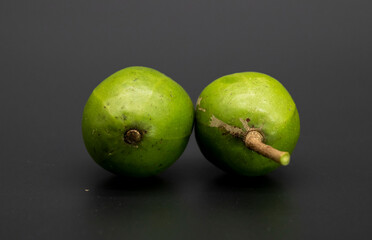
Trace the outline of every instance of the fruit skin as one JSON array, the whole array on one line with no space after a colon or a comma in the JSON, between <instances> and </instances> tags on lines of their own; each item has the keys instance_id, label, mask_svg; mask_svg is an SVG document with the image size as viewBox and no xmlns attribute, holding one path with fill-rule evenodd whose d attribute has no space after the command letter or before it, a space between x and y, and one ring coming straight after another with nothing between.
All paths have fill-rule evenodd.
<instances>
[{"instance_id":1,"label":"fruit skin","mask_svg":"<svg viewBox=\"0 0 372 240\"><path fill-rule=\"evenodd\" d=\"M197 102L196 109L196 119L195 130L197 142L203 154L207 159L218 167L227 172L233 172L241 175L256 176L267 174L281 165L247 148L241 138L234 137L223 129L210 126L212 116L224 122L229 125L243 129L243 125L240 119L247 121L250 127L260 128L265 136L265 143L277 149L291 153L294 149L300 134L300 124L299 115L295 103L285 88L275 79L265 74L254 72L243 72L224 76L216 80L207 86L202 92Z\"/></svg>"},{"instance_id":2,"label":"fruit skin","mask_svg":"<svg viewBox=\"0 0 372 240\"><path fill-rule=\"evenodd\" d=\"M186 146L192 131L194 115L193 103L183 88L170 78L151 68L134 66L126 68L115 73L107 78L96 87L89 98L84 109L82 123L82 132L85 145L92 158L105 169L115 174L134 177L145 177L155 175L167 168L179 158ZM131 129L137 129L142 135L142 140L136 144L124 142L124 134Z\"/></svg>"}]
</instances>

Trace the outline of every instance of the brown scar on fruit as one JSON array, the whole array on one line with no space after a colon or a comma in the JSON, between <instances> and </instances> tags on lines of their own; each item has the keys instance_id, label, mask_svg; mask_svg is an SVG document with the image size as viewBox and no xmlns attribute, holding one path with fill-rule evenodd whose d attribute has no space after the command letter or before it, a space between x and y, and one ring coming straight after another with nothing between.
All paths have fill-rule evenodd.
<instances>
[{"instance_id":1,"label":"brown scar on fruit","mask_svg":"<svg viewBox=\"0 0 372 240\"><path fill-rule=\"evenodd\" d=\"M212 127L222 128L223 129L232 135L236 137L243 137L246 135L244 131L243 130L239 128L228 124L215 117L213 114L211 117L209 126Z\"/></svg>"},{"instance_id":2,"label":"brown scar on fruit","mask_svg":"<svg viewBox=\"0 0 372 240\"><path fill-rule=\"evenodd\" d=\"M265 141L265 136L263 133L262 129L260 128L249 127L248 122L248 121L241 118L239 119L243 125L243 129L240 128L235 126L230 125L217 118L213 115L211 117L209 126L212 127L216 127L222 129L223 129L228 133L236 137L242 138L244 139L247 134L252 131L256 131L260 133L261 136L262 134L262 140Z\"/></svg>"},{"instance_id":3,"label":"brown scar on fruit","mask_svg":"<svg viewBox=\"0 0 372 240\"><path fill-rule=\"evenodd\" d=\"M240 120L243 126L247 133L250 129L250 128L247 121L241 118L238 120Z\"/></svg>"},{"instance_id":4,"label":"brown scar on fruit","mask_svg":"<svg viewBox=\"0 0 372 240\"><path fill-rule=\"evenodd\" d=\"M206 109L205 109L201 107L200 106L200 102L201 104L202 97L199 97L197 100L196 106L197 104L197 109L201 111L206 112Z\"/></svg>"},{"instance_id":5,"label":"brown scar on fruit","mask_svg":"<svg viewBox=\"0 0 372 240\"><path fill-rule=\"evenodd\" d=\"M203 97L199 97L197 100L197 103L196 103L198 107L200 105L202 98Z\"/></svg>"}]
</instances>

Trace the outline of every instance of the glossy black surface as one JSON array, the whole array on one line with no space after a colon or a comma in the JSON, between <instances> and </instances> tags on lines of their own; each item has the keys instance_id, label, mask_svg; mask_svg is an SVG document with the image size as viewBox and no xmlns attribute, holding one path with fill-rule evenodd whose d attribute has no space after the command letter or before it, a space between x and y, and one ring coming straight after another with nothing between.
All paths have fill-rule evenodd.
<instances>
[{"instance_id":1,"label":"glossy black surface","mask_svg":"<svg viewBox=\"0 0 372 240\"><path fill-rule=\"evenodd\" d=\"M296 239L369 239L372 233L371 154L371 69L372 41L370 3L366 1L78 1L37 1L1 1L0 6L0 68L1 76L0 99L1 114L0 157L0 239ZM117 178L95 164L86 151L81 136L81 115L85 102L93 89L98 83L117 70L132 65L140 65L152 67L168 75L182 85L194 101L205 86L218 77L235 72L248 71L264 72L278 79L289 91L297 104L301 120L301 135L290 165L263 177L245 178L226 175L203 158L193 136L183 156L169 169L156 177L140 180Z\"/></svg>"}]
</instances>

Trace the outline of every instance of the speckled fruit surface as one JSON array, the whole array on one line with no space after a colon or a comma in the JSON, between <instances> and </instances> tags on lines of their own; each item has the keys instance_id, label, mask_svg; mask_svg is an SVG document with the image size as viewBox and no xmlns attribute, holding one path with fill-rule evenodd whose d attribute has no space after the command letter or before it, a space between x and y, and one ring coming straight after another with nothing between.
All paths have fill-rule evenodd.
<instances>
[{"instance_id":1,"label":"speckled fruit surface","mask_svg":"<svg viewBox=\"0 0 372 240\"><path fill-rule=\"evenodd\" d=\"M138 177L143 177L155 175L164 170L177 160L184 150L187 144L193 127L194 111L191 99L182 87L170 78L156 70L145 67L129 67L115 73L107 78L96 87L89 98L84 109L82 123L82 132L86 148L93 159L106 170L119 175ZM125 134L132 129L141 134L139 141L125 141Z\"/></svg>"},{"instance_id":2,"label":"speckled fruit surface","mask_svg":"<svg viewBox=\"0 0 372 240\"><path fill-rule=\"evenodd\" d=\"M195 129L197 142L203 154L207 159L218 167L225 171L250 176L257 176L267 174L281 165L247 148L241 138L234 136L224 129L226 128L218 127L212 122L217 120L229 126L242 129L244 132L244 124L259 129L264 135L266 144L282 151L286 151L292 153L296 145L300 132L300 124L299 115L295 103L290 95L280 82L273 78L265 74L253 72L243 72L224 76L214 81L204 89L198 99L196 106L196 122Z\"/></svg>"}]
</instances>

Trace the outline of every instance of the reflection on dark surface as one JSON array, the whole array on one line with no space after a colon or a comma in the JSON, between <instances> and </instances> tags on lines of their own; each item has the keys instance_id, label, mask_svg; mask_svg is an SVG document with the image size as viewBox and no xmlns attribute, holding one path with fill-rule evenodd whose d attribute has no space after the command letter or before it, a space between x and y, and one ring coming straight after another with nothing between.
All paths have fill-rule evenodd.
<instances>
[{"instance_id":1,"label":"reflection on dark surface","mask_svg":"<svg viewBox=\"0 0 372 240\"><path fill-rule=\"evenodd\" d=\"M95 194L89 199L87 212L89 212L87 220L95 227L97 234L102 235L102 239L111 239L112 237L144 239L149 237L157 239L163 239L169 236L170 232L164 232L165 227L171 231L174 227L171 220L176 203L172 199L172 187L169 182L159 177L154 177L142 179L135 179L118 177L114 176L97 183L96 187L91 191Z\"/></svg>"},{"instance_id":2,"label":"reflection on dark surface","mask_svg":"<svg viewBox=\"0 0 372 240\"><path fill-rule=\"evenodd\" d=\"M237 238L240 236L258 237L260 239L272 239L274 236L281 239L295 234L295 229L291 217L293 213L293 207L289 195L280 181L269 176L255 177L243 177L225 174L212 179L207 185L205 191L207 193L201 196L202 207L204 211L203 215L210 216L208 223L210 227L214 226L223 229L219 234L224 234L226 238L232 237Z\"/></svg>"},{"instance_id":3,"label":"reflection on dark surface","mask_svg":"<svg viewBox=\"0 0 372 240\"><path fill-rule=\"evenodd\" d=\"M141 239L175 239L210 238L225 238L258 237L262 239L293 237L296 231L292 216L294 212L291 201L284 185L276 178L267 176L250 178L224 174L210 165L186 161L167 173L157 177L138 179L111 177L98 180L89 195L86 206L86 221L95 228L96 234L102 235L102 239L117 237Z\"/></svg>"}]
</instances>

